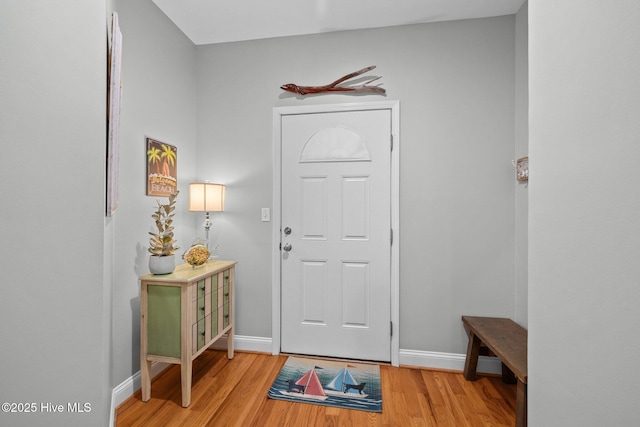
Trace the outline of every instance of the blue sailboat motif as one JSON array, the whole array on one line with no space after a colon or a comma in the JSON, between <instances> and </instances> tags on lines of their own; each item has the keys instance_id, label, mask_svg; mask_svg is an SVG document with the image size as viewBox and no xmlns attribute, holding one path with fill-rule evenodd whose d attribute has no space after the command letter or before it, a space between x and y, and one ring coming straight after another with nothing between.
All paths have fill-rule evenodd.
<instances>
[{"instance_id":1,"label":"blue sailboat motif","mask_svg":"<svg viewBox=\"0 0 640 427\"><path fill-rule=\"evenodd\" d=\"M364 393L364 388L367 383L358 383L349 370L349 368L356 368L355 366L347 365L346 367L339 371L337 375L324 387L325 393L328 395L339 397L360 398L364 398L368 396L368 394Z\"/></svg>"}]
</instances>

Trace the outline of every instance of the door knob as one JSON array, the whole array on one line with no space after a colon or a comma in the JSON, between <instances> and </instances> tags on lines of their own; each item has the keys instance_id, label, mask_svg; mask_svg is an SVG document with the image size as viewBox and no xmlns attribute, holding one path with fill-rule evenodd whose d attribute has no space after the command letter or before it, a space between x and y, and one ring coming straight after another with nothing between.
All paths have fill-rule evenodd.
<instances>
[{"instance_id":1,"label":"door knob","mask_svg":"<svg viewBox=\"0 0 640 427\"><path fill-rule=\"evenodd\" d=\"M287 252L291 251L292 247L293 246L289 243L287 243L283 246L283 250Z\"/></svg>"}]
</instances>

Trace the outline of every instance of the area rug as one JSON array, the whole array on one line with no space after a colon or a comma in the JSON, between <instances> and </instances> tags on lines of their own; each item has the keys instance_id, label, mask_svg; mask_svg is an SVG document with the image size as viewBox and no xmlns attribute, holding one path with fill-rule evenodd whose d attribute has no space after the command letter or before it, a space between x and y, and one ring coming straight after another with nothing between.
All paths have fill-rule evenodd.
<instances>
[{"instance_id":1,"label":"area rug","mask_svg":"<svg viewBox=\"0 0 640 427\"><path fill-rule=\"evenodd\" d=\"M341 361L312 359L290 356L268 392L268 396L274 399L359 410L371 412L382 412L382 398L379 365L356 363Z\"/></svg>"}]
</instances>

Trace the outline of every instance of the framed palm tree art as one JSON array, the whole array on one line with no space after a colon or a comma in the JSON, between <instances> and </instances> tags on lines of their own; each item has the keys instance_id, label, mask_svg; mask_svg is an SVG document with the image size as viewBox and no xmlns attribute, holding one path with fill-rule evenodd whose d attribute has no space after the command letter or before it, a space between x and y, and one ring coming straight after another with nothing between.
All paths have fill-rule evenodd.
<instances>
[{"instance_id":1,"label":"framed palm tree art","mask_svg":"<svg viewBox=\"0 0 640 427\"><path fill-rule=\"evenodd\" d=\"M177 148L173 146L148 137L146 137L147 180L146 193L149 196L168 196L177 190Z\"/></svg>"}]
</instances>

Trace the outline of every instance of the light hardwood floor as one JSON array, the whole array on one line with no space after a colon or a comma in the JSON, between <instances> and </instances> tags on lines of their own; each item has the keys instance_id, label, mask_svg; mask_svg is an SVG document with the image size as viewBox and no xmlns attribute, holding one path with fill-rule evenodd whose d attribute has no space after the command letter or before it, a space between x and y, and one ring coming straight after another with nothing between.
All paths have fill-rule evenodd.
<instances>
[{"instance_id":1,"label":"light hardwood floor","mask_svg":"<svg viewBox=\"0 0 640 427\"><path fill-rule=\"evenodd\" d=\"M492 376L480 376L476 382L467 382L460 373L429 370L407 367L380 366L383 401L383 413L375 413L274 400L267 397L267 391L287 360L287 355L274 356L260 353L236 352L232 360L228 360L226 351L208 350L194 361L191 405L187 408L181 408L180 375L179 365L171 366L155 378L152 384L151 399L147 402L141 402L140 390L119 406L116 412L116 426L243 426L269 427L274 426L350 426L354 427L371 426L511 426L515 424L515 385L503 383L500 377Z\"/></svg>"}]
</instances>

